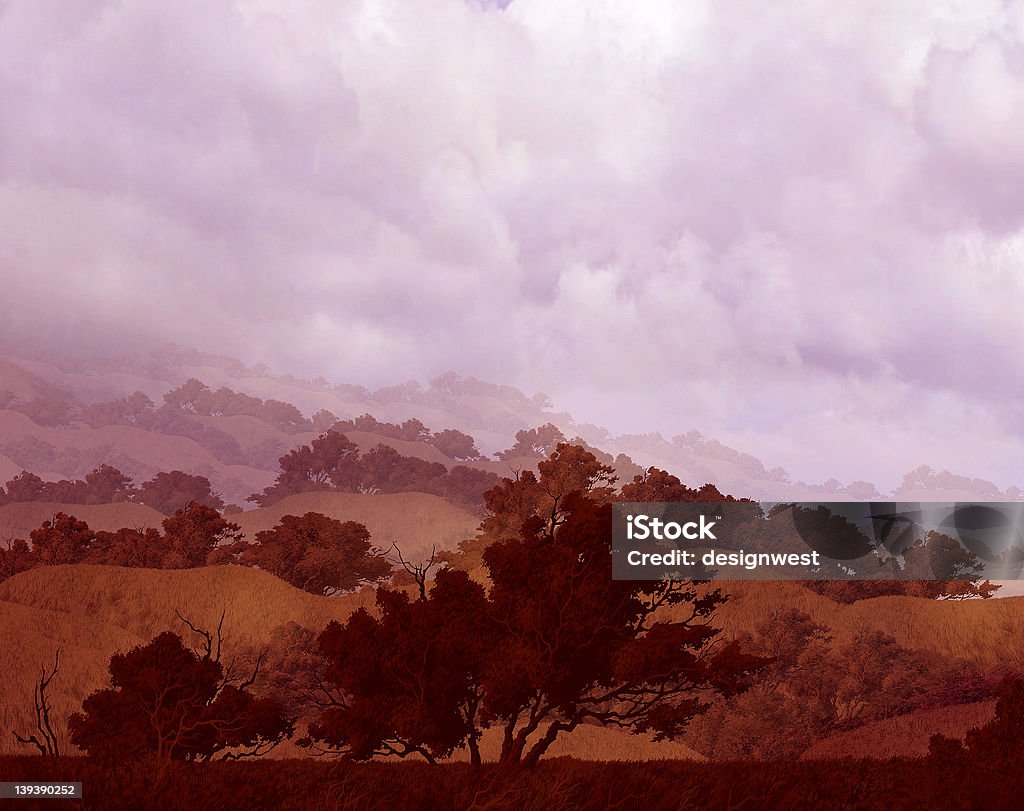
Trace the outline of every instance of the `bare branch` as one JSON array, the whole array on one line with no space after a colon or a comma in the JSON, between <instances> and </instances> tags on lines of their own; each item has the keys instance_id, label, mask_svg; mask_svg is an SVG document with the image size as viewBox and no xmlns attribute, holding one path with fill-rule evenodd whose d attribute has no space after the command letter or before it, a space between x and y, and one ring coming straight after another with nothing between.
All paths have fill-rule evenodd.
<instances>
[{"instance_id":1,"label":"bare branch","mask_svg":"<svg viewBox=\"0 0 1024 811\"><path fill-rule=\"evenodd\" d=\"M198 627L183 615L176 608L175 612L180 621L186 625L193 633L203 638L202 651L202 657L219 663L220 660L223 636L222 629L226 612L226 608L222 613L216 631L216 640L212 633L204 629Z\"/></svg>"},{"instance_id":2,"label":"bare branch","mask_svg":"<svg viewBox=\"0 0 1024 811\"><path fill-rule=\"evenodd\" d=\"M396 541L391 547L397 555L397 559L388 559L393 563L400 565L407 573L413 577L418 587L420 600L426 600L426 582L429 571L437 563L437 546L433 546L429 560L423 563L415 564L405 559Z\"/></svg>"},{"instance_id":3,"label":"bare branch","mask_svg":"<svg viewBox=\"0 0 1024 811\"><path fill-rule=\"evenodd\" d=\"M53 664L48 672L45 666L41 666L39 679L34 686L33 693L33 700L36 730L39 735L33 734L23 736L16 732L12 733L19 743L36 746L42 756L48 756L59 757L60 753L58 738L53 728L50 716L51 707L46 692L50 684L59 671L60 647L55 652Z\"/></svg>"}]
</instances>

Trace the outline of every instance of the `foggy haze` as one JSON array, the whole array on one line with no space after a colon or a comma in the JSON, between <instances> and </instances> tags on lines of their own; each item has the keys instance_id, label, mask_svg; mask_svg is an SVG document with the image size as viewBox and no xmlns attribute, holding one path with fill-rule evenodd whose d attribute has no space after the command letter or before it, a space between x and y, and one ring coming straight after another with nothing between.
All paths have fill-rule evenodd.
<instances>
[{"instance_id":1,"label":"foggy haze","mask_svg":"<svg viewBox=\"0 0 1024 811\"><path fill-rule=\"evenodd\" d=\"M865 479L889 485L921 463L1007 484L1024 480L1019 401L1024 393L1024 138L1024 5L995 2L816 3L663 2L340 2L130 2L0 1L0 272L6 341L75 350L131 351L173 341L298 374L374 386L432 377L448 369L550 395L557 409L618 432L699 430L808 481Z\"/></svg>"}]
</instances>

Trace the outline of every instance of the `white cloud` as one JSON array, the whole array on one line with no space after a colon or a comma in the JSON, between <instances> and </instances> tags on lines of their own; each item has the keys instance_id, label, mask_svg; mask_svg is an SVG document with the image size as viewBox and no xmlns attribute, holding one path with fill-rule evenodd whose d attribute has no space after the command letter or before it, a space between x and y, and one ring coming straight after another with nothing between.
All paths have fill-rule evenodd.
<instances>
[{"instance_id":1,"label":"white cloud","mask_svg":"<svg viewBox=\"0 0 1024 811\"><path fill-rule=\"evenodd\" d=\"M449 369L547 391L582 420L605 421L618 430L699 430L731 441L804 478L867 478L885 484L921 462L999 481L1021 480L1020 421L1011 414L1021 395L1024 141L1024 15L1016 3L911 0L840 5L809 0L772 4L516 0L503 10L476 2L311 2L68 4L54 0L9 0L0 12L0 260L11 331L37 330L72 344L177 340L296 371L377 385Z\"/></svg>"}]
</instances>

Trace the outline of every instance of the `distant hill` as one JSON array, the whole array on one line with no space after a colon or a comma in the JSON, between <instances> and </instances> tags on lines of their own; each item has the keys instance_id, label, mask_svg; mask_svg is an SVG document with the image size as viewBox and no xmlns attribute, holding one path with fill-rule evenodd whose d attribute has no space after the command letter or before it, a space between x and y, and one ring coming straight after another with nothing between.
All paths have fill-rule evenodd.
<instances>
[{"instance_id":1,"label":"distant hill","mask_svg":"<svg viewBox=\"0 0 1024 811\"><path fill-rule=\"evenodd\" d=\"M938 733L950 738L963 739L969 730L983 726L995 716L995 699L988 701L920 710L892 718L870 723L856 729L834 734L816 743L800 756L804 760L859 758L882 759L925 756L928 752L931 736Z\"/></svg>"},{"instance_id":2,"label":"distant hill","mask_svg":"<svg viewBox=\"0 0 1024 811\"><path fill-rule=\"evenodd\" d=\"M446 373L424 385L413 380L373 391L357 385L275 375L263 366L250 367L237 360L170 344L146 356L130 355L100 359L0 356L0 474L5 480L23 467L47 478L78 477L102 462L112 464L140 481L161 470L179 469L208 477L227 501L241 504L248 494L264 489L272 480L278 455L316 436L311 432L287 433L252 417L186 415L184 419L208 428L208 436L187 438L117 424L91 430L80 426L45 427L46 402L64 399L82 407L142 392L159 406L164 395L194 377L213 389L223 386L241 394L292 404L308 418L324 408L340 419L351 419L368 412L385 423L417 418L432 430L457 429L473 436L479 449L488 456L513 446L516 431L552 422L570 439L579 436L591 445L615 456L622 452L644 467L653 465L669 470L693 487L711 482L724 492L765 500L862 500L880 496L872 482L793 482L786 471L694 431L669 438L656 433L615 436L598 426L577 422L568 413L555 411L544 394L528 395L512 387ZM1020 499L1024 491L921 466L910 472L891 496L904 500L954 501ZM431 446L369 435L353 439L365 449L381 440L405 455L452 464ZM469 464L504 475L535 464L537 459L501 463L489 458ZM223 445L229 437L234 448Z\"/></svg>"},{"instance_id":3,"label":"distant hill","mask_svg":"<svg viewBox=\"0 0 1024 811\"><path fill-rule=\"evenodd\" d=\"M353 520L365 524L371 533L372 543L385 549L397 541L405 557L411 559L428 558L434 545L440 550L455 548L460 540L473 536L480 521L478 517L436 496L420 493L406 493L370 495L332 492L311 492L289 496L270 506L230 516L230 520L239 524L248 538L252 539L259 531L272 528L285 514L301 515L307 512L316 512L341 520Z\"/></svg>"},{"instance_id":4,"label":"distant hill","mask_svg":"<svg viewBox=\"0 0 1024 811\"><path fill-rule=\"evenodd\" d=\"M1001 599L950 601L931 600L923 597L890 596L861 600L851 604L836 603L793 582L739 582L719 581L714 584L730 595L729 601L718 610L718 622L729 633L752 630L772 616L780 607L793 608L806 612L816 621L827 626L838 642L850 641L858 631L882 631L894 637L901 646L912 649L932 650L952 658L987 666L1024 662L1024 596Z\"/></svg>"},{"instance_id":5,"label":"distant hill","mask_svg":"<svg viewBox=\"0 0 1024 811\"><path fill-rule=\"evenodd\" d=\"M139 482L149 479L157 473L178 469L209 478L224 495L227 501L242 501L248 494L264 488L273 482L275 473L250 466L225 464L195 440L186 437L152 432L126 425L113 425L95 428L85 426L63 427L40 426L24 414L10 410L0 410L0 448L19 470L26 469L49 478L80 477L103 462L113 465Z\"/></svg>"},{"instance_id":6,"label":"distant hill","mask_svg":"<svg viewBox=\"0 0 1024 811\"><path fill-rule=\"evenodd\" d=\"M20 473L24 469L23 466L19 465L9 458L0 453L0 479L4 482L8 481L13 477Z\"/></svg>"},{"instance_id":7,"label":"distant hill","mask_svg":"<svg viewBox=\"0 0 1024 811\"><path fill-rule=\"evenodd\" d=\"M166 516L145 505L130 503L91 505L65 504L50 502L23 502L0 505L0 537L28 539L29 533L60 512L72 515L86 522L91 529L112 532L124 527L134 528L159 527Z\"/></svg>"}]
</instances>

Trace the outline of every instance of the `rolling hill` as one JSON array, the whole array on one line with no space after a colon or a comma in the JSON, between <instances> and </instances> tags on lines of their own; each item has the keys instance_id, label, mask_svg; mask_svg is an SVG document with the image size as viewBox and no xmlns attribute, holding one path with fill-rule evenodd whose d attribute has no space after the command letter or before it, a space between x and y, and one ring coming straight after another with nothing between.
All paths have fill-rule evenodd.
<instances>
[{"instance_id":1,"label":"rolling hill","mask_svg":"<svg viewBox=\"0 0 1024 811\"><path fill-rule=\"evenodd\" d=\"M232 566L187 570L158 570L78 565L35 569L0 583L0 619L5 629L4 644L0 646L0 672L4 673L5 687L0 693L0 753L26 751L13 740L12 732L32 727L32 688L41 666L50 664L57 648L61 649L61 670L50 691L55 716L63 723L87 695L107 683L107 664L111 655L147 641L163 630L172 629L191 639L174 612L179 611L199 627L214 628L224 611L224 662L228 662L243 646L261 643L275 626L292 620L319 629L333 618L344 619L356 606L373 603L371 591L338 598L315 597L261 571Z\"/></svg>"},{"instance_id":2,"label":"rolling hill","mask_svg":"<svg viewBox=\"0 0 1024 811\"><path fill-rule=\"evenodd\" d=\"M123 527L138 528L159 527L165 516L146 505L131 503L88 505L47 502L20 502L0 506L0 538L15 538L28 539L29 533L60 512L72 515L86 522L92 530L115 531Z\"/></svg>"},{"instance_id":3,"label":"rolling hill","mask_svg":"<svg viewBox=\"0 0 1024 811\"><path fill-rule=\"evenodd\" d=\"M185 570L153 570L81 565L34 569L0 583L0 620L5 626L5 644L0 647L0 672L5 673L5 689L0 692L0 754L26 751L14 741L11 730L28 730L32 723L32 688L41 665L50 663L58 646L61 650L61 669L49 692L64 744L64 722L88 694L106 684L109 655L144 642L169 627L188 637L174 612L179 611L199 627L214 628L224 611L224 661L228 662L244 647L263 643L275 627L291 621L319 630L332 619L344 620L355 608L373 605L371 590L332 598L310 595L258 570L232 566ZM615 729L585 727L557 741L550 755L570 755L584 759L701 759L700 755L678 741L659 743ZM497 730L488 730L480 744L485 759L495 759L502 743ZM292 745L275 752L279 756L300 754Z\"/></svg>"},{"instance_id":4,"label":"rolling hill","mask_svg":"<svg viewBox=\"0 0 1024 811\"><path fill-rule=\"evenodd\" d=\"M455 548L460 541L474 535L480 521L479 517L436 496L420 493L379 494L375 495L329 492L311 492L289 496L268 507L254 509L227 517L240 526L246 539L252 541L259 531L271 529L286 515L302 515L308 512L317 512L342 521L352 520L366 525L376 546L387 550L394 542L399 545L405 557L412 560L429 557L432 549L445 550ZM31 532L58 513L63 512L83 520L94 530L114 531L123 527L139 528L160 527L165 516L148 506L132 503L89 505L48 502L18 502L0 506L0 540L17 538L28 539Z\"/></svg>"},{"instance_id":5,"label":"rolling hill","mask_svg":"<svg viewBox=\"0 0 1024 811\"><path fill-rule=\"evenodd\" d=\"M331 492L311 492L289 496L268 507L248 511L229 517L240 526L248 539L253 539L259 531L273 528L285 514L301 515L307 512L316 512L341 520L355 520L368 527L375 546L387 548L396 541L408 559L428 558L434 545L440 550L454 548L460 540L473 536L480 520L477 516L436 496L420 493L377 494L373 495Z\"/></svg>"},{"instance_id":6,"label":"rolling hill","mask_svg":"<svg viewBox=\"0 0 1024 811\"><path fill-rule=\"evenodd\" d=\"M447 373L424 386L414 380L372 391L355 384L332 384L321 378L303 380L287 375L272 375L264 366L249 367L237 360L169 344L149 354L106 358L32 357L0 354L0 407L31 412L30 401L65 400L81 405L107 401L141 391L158 404L166 393L193 377L213 389L223 386L243 394L293 404L307 417L324 408L343 420L369 412L385 423L417 418L433 431L451 427L472 435L482 453L491 454L512 446L516 431L553 422L569 438L581 435L588 443L614 455L625 453L640 465L666 468L694 487L713 482L724 492L765 500L854 500L876 496L874 486L867 482L811 484L791 481L786 471L693 431L667 439L659 433L614 435L598 426L576 422L568 413L553 411L545 395L528 396L514 388ZM0 456L0 471L25 468L49 479L81 475L101 463L113 464L140 481L160 470L176 469L207 476L228 502L242 504L245 497L271 483L278 454L312 438L311 432L284 433L251 417L184 415L210 429L206 449L193 440L118 424L92 430L72 423L49 429L21 414L22 420L0 413ZM920 466L891 495L902 500L962 501L1022 498L1024 491ZM406 455L452 464L426 443L396 444L402 442L369 436L355 438L364 450L382 440ZM487 457L470 464L501 474L536 465L536 458L503 463ZM215 434L228 435L247 453L242 465L216 446Z\"/></svg>"},{"instance_id":7,"label":"rolling hill","mask_svg":"<svg viewBox=\"0 0 1024 811\"><path fill-rule=\"evenodd\" d=\"M853 758L881 759L925 756L928 752L931 735L941 734L947 737L962 739L970 729L981 727L994 717L996 701L989 701L921 710L892 718L870 723L856 729L834 734L812 745L800 758L807 760Z\"/></svg>"},{"instance_id":8,"label":"rolling hill","mask_svg":"<svg viewBox=\"0 0 1024 811\"><path fill-rule=\"evenodd\" d=\"M848 641L859 631L881 631L893 636L900 645L911 649L934 650L946 656L981 665L1024 663L1024 597L1009 597L1001 599L954 601L937 601L924 598L899 596L874 598L847 604L838 603L808 590L794 582L745 583L722 581L715 583L730 595L730 599L718 612L719 621L728 634L756 628L780 608L798 608L828 627L837 641Z\"/></svg>"},{"instance_id":9,"label":"rolling hill","mask_svg":"<svg viewBox=\"0 0 1024 811\"><path fill-rule=\"evenodd\" d=\"M79 477L102 463L112 464L140 483L159 472L179 469L190 473L207 476L229 501L241 501L248 495L273 483L274 473L243 464L226 464L195 440L182 436L157 433L126 425L54 427L40 426L20 412L0 409L0 448L19 469L27 469L49 478Z\"/></svg>"},{"instance_id":10,"label":"rolling hill","mask_svg":"<svg viewBox=\"0 0 1024 811\"><path fill-rule=\"evenodd\" d=\"M372 607L373 595L370 589L332 598L307 594L262 571L229 565L186 570L151 570L85 565L37 568L0 583L0 619L5 627L4 645L0 646L0 672L5 673L5 689L0 692L0 752L20 751L10 734L11 729L25 729L30 722L32 685L40 666L51 661L57 646L62 649L61 674L54 682L53 701L58 718L78 708L83 697L105 683L109 655L146 641L164 629L183 630L174 612L179 611L201 627L215 627L223 611L225 662L246 646L263 644L277 626L291 621L318 630L332 619L342 620L360 606ZM727 635L751 629L782 604L798 604L844 639L860 628L887 630L908 647L937 649L960 659L988 663L1024 661L1024 598L950 603L903 597L879 598L844 607L789 583L785 590L765 588L763 584L744 584L720 612ZM921 711L836 735L816 745L815 756L828 757L850 752L883 757L897 748L916 755L933 732L959 735L991 717L991 701L972 705ZM699 757L681 743L654 744L643 737L611 730L589 728L559 743L551 753L587 758L649 759L663 757ZM490 732L482 743L485 754L498 750L498 742Z\"/></svg>"}]
</instances>

